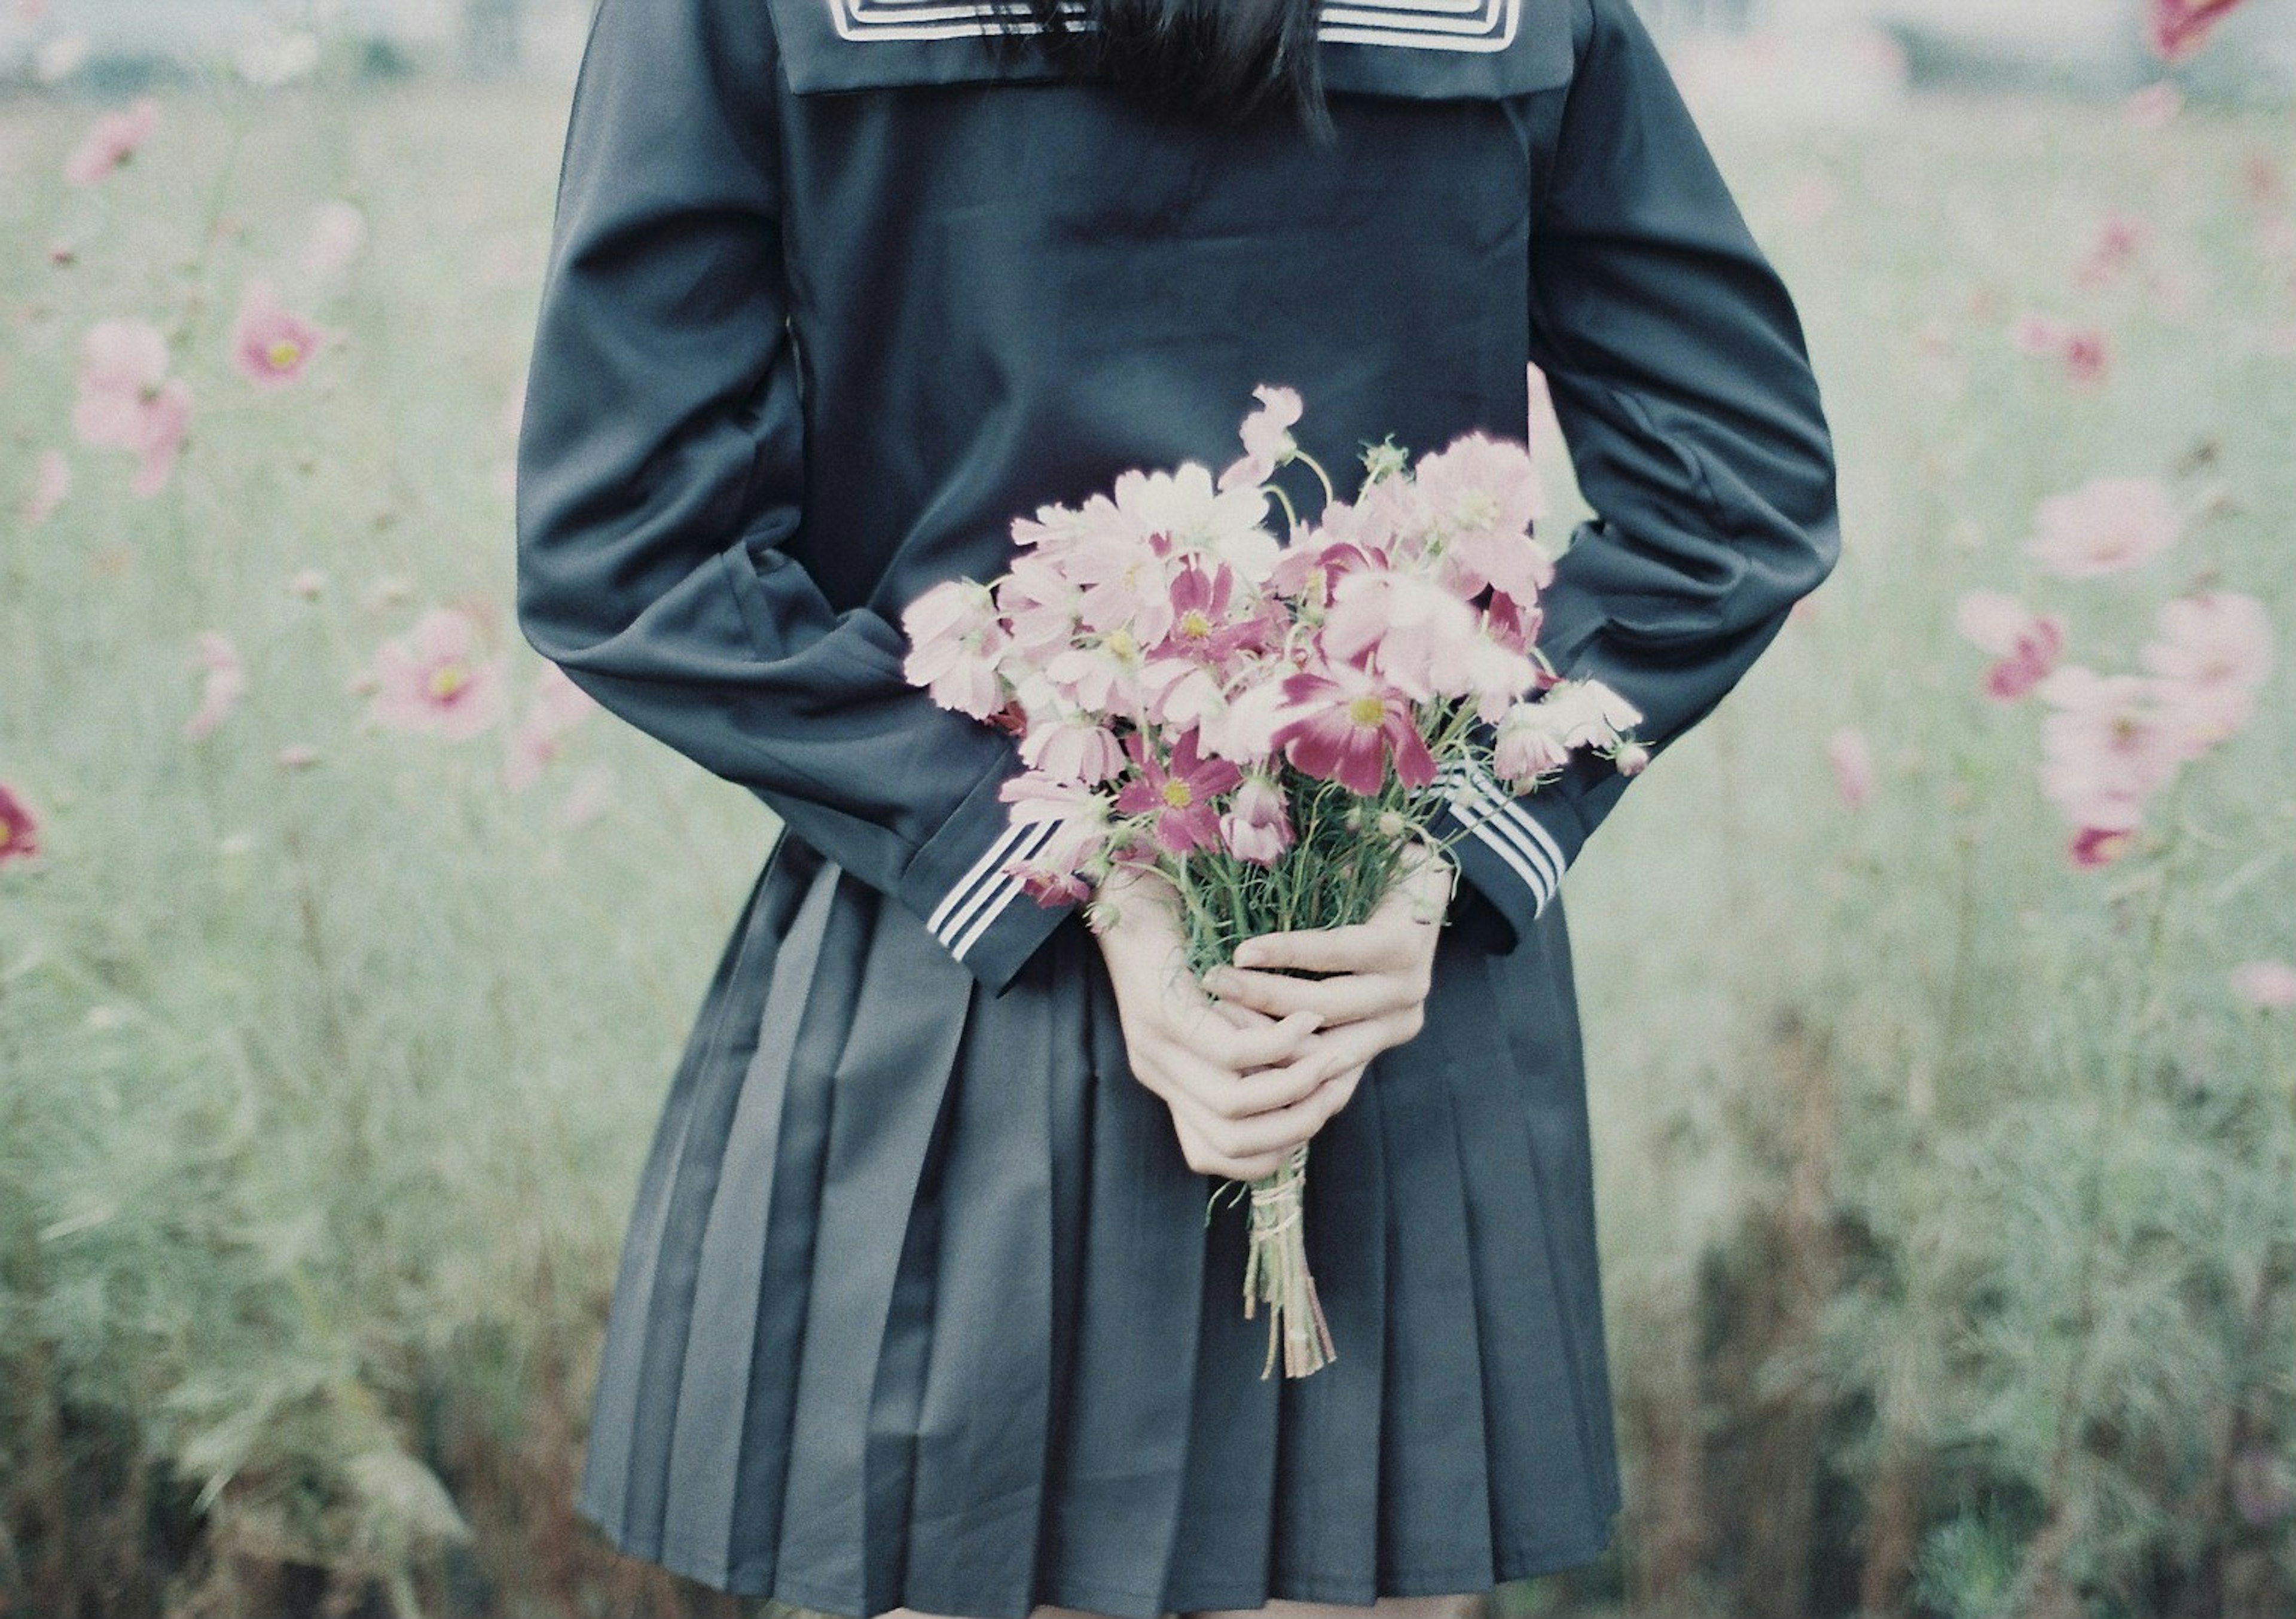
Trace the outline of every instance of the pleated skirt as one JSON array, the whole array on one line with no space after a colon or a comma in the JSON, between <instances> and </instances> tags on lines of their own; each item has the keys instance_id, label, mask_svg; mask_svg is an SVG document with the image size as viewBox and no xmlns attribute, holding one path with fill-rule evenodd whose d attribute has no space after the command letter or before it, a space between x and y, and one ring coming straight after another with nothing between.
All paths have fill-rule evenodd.
<instances>
[{"instance_id":1,"label":"pleated skirt","mask_svg":"<svg viewBox=\"0 0 2296 1619\"><path fill-rule=\"evenodd\" d=\"M1422 1034L1379 1059L1310 1147L1305 1240L1338 1357L1308 1378L1263 1377L1267 1321L1242 1315L1243 1214L1184 1161L1165 1105L1131 1075L1097 947L1078 921L1064 921L1001 996L987 993L907 912L784 834L754 887L706 995L643 1170L606 1326L578 1508L619 1549L717 1588L863 1619L902 1605L932 1615L1019 1619L1046 1603L1135 1619L1289 1599L1365 1606L1382 1596L1469 1592L1597 1558L1620 1499L1603 1327L1579 1032L1559 905L1513 953L1494 956L1447 932Z\"/></svg>"}]
</instances>

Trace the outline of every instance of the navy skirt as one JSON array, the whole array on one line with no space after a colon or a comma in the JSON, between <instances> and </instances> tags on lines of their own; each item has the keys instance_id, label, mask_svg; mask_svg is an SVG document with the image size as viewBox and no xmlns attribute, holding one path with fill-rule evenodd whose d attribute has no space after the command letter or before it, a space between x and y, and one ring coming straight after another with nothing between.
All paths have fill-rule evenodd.
<instances>
[{"instance_id":1,"label":"navy skirt","mask_svg":"<svg viewBox=\"0 0 2296 1619\"><path fill-rule=\"evenodd\" d=\"M863 1619L902 1605L931 1614L1018 1619L1046 1603L1135 1619L1283 1598L1364 1606L1382 1596L1470 1592L1598 1558L1620 1499L1601 1307L1579 1032L1559 904L1512 953L1496 956L1447 931L1422 1034L1379 1059L1310 1149L1306 1243L1338 1358L1307 1378L1263 1378L1267 1319L1242 1316L1243 1214L1185 1163L1164 1104L1131 1075L1098 951L1079 922L1063 922L1003 995L989 995L907 912L785 833L767 864L715 974L644 1167L607 1325L578 1507L619 1549L717 1588Z\"/></svg>"}]
</instances>

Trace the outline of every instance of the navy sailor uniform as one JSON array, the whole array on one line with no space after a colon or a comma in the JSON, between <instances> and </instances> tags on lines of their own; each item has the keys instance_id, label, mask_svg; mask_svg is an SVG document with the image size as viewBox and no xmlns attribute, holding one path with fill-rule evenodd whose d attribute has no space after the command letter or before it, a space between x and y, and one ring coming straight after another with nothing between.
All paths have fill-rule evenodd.
<instances>
[{"instance_id":1,"label":"navy sailor uniform","mask_svg":"<svg viewBox=\"0 0 2296 1619\"><path fill-rule=\"evenodd\" d=\"M1319 46L1337 136L1184 123L991 40L965 0L600 0L574 96L521 435L517 511L520 620L531 642L609 708L762 800L783 826L708 987L643 1167L606 1329L578 1507L619 1548L718 1587L853 1616L892 1608L1012 1619L1045 1602L1119 1615L1470 1590L1597 1558L1619 1505L1580 1042L1558 881L1626 783L1599 760L1521 799L1478 773L1442 783L1464 881L1419 1037L1382 1057L1313 1146L1307 1239L1339 1358L1306 1379L1260 1378L1266 1327L1241 1314L1242 1215L1206 1213L1163 1105L1131 1076L1098 953L1073 908L1038 906L1000 868L1029 847L997 795L1019 765L1009 737L935 706L902 679L901 609L935 582L1002 571L1013 516L1105 489L1124 468L1226 464L1257 383L1300 389L1302 446L1341 474L1381 438L1424 452L1471 429L1521 435L1529 364L1543 369L1589 507L1546 599L1544 643L1563 671L1609 681L1663 748L1723 697L1836 557L1835 468L1800 325L1628 0L1327 0Z\"/></svg>"}]
</instances>

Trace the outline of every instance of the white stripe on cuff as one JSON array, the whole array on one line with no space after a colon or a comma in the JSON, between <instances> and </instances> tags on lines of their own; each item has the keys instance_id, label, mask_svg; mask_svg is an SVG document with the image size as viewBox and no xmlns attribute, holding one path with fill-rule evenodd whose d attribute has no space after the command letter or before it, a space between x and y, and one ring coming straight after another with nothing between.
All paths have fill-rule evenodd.
<instances>
[{"instance_id":1,"label":"white stripe on cuff","mask_svg":"<svg viewBox=\"0 0 2296 1619\"><path fill-rule=\"evenodd\" d=\"M1014 861L1028 859L1042 850L1060 830L1058 821L1022 823L1011 828L961 877L927 920L928 929L960 961L989 925L1023 888L1002 869Z\"/></svg>"},{"instance_id":2,"label":"white stripe on cuff","mask_svg":"<svg viewBox=\"0 0 2296 1619\"><path fill-rule=\"evenodd\" d=\"M1534 914L1542 912L1559 887L1565 862L1552 836L1489 776L1472 764L1458 763L1446 767L1442 776L1447 801L1464 828L1500 855L1534 894Z\"/></svg>"}]
</instances>

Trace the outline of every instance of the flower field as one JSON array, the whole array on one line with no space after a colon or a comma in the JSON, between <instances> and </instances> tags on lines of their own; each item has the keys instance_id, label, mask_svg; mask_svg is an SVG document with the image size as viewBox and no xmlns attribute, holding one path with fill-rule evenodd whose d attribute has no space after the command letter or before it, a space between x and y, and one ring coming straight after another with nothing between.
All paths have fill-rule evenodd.
<instances>
[{"instance_id":1,"label":"flower field","mask_svg":"<svg viewBox=\"0 0 2296 1619\"><path fill-rule=\"evenodd\" d=\"M1918 100L1861 125L1712 132L1758 233L1798 295L1843 462L1844 558L1734 697L1632 789L1570 877L1628 1500L1620 1546L1598 1566L1501 1592L1506 1613L2105 1618L2296 1612L2296 152L2286 112L2213 110L2151 91L2128 105ZM510 456L565 107L562 88L313 85L106 104L51 97L0 102L0 1615L732 1614L737 1606L606 1556L570 1511L591 1367L629 1196L676 1049L772 830L751 798L603 715L524 645L511 618ZM1533 433L1568 517L1567 463L1545 421Z\"/></svg>"}]
</instances>

